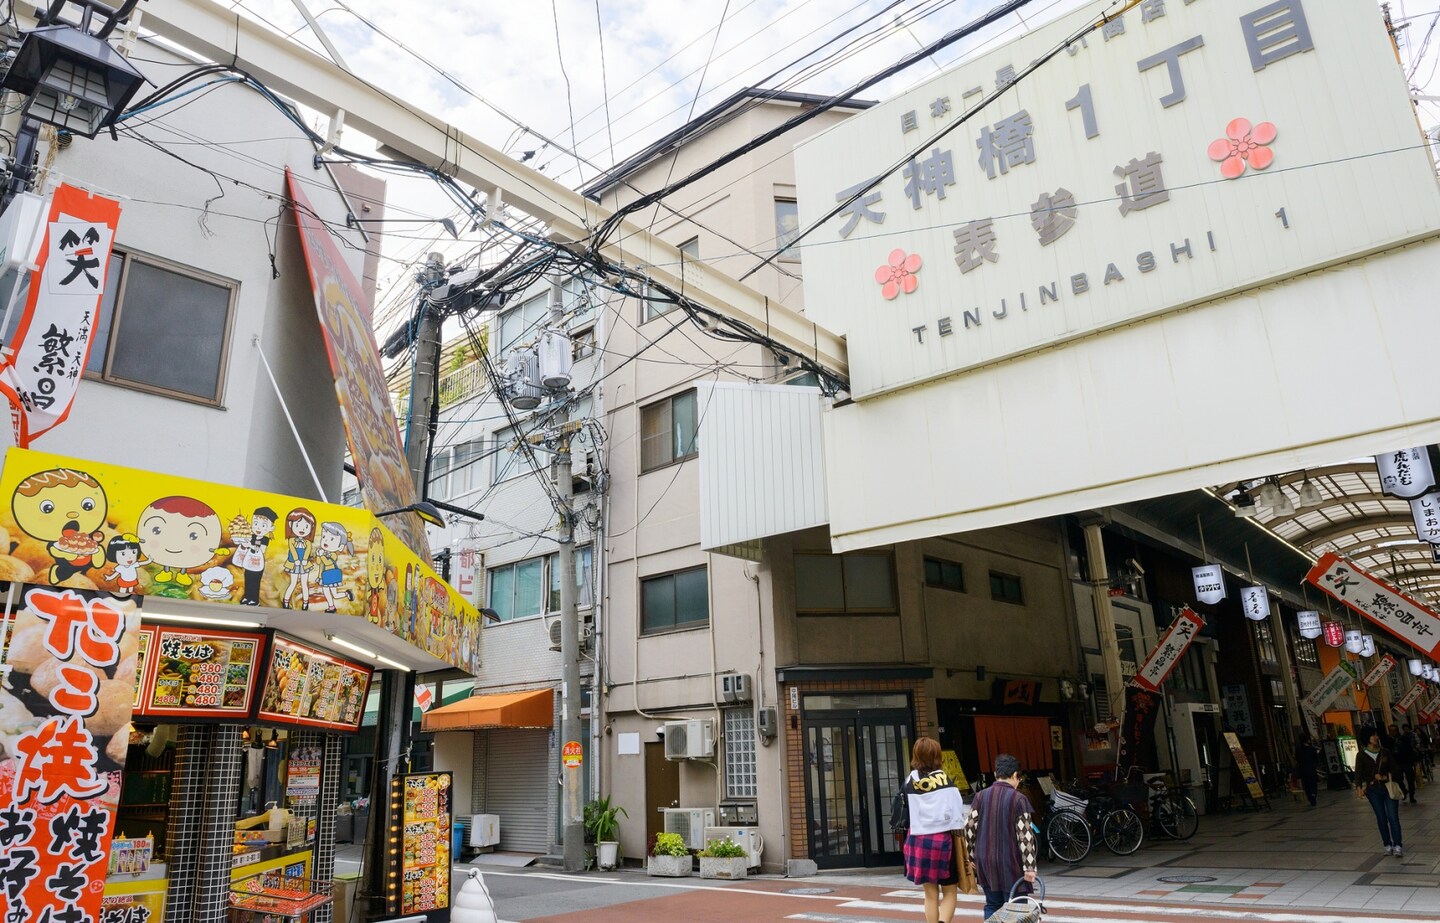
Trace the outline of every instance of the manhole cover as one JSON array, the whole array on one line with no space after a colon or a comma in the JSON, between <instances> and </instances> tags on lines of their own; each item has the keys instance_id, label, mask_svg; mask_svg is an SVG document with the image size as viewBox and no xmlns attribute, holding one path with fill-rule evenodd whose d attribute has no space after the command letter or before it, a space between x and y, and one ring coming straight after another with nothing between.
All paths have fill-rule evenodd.
<instances>
[{"instance_id":1,"label":"manhole cover","mask_svg":"<svg viewBox=\"0 0 1440 923\"><path fill-rule=\"evenodd\" d=\"M786 889L784 893L799 895L815 895L832 893L833 889L820 887L813 887L811 888L796 888Z\"/></svg>"},{"instance_id":2,"label":"manhole cover","mask_svg":"<svg viewBox=\"0 0 1440 923\"><path fill-rule=\"evenodd\" d=\"M1158 881L1165 883L1188 884L1211 882L1218 880L1214 877L1201 875L1176 875L1160 877Z\"/></svg>"}]
</instances>

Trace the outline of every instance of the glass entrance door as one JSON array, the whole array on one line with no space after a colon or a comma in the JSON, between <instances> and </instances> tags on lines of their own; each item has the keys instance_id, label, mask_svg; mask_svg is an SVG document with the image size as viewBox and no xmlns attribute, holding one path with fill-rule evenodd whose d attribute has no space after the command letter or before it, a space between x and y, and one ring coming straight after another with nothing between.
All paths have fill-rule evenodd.
<instances>
[{"instance_id":1,"label":"glass entrance door","mask_svg":"<svg viewBox=\"0 0 1440 923\"><path fill-rule=\"evenodd\" d=\"M908 771L911 721L907 696L863 697L887 700L901 699L906 708L834 709L841 696L807 696L804 726L807 813L811 856L820 867L843 867L896 865L902 862L899 845L888 826L891 801ZM811 711L809 700L815 699L832 708Z\"/></svg>"}]
</instances>

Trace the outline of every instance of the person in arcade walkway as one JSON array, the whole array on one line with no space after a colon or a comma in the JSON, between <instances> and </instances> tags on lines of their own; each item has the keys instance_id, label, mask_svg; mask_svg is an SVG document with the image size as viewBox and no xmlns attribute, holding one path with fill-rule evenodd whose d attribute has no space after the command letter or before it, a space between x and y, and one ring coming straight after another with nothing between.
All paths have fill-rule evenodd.
<instances>
[{"instance_id":1,"label":"person in arcade walkway","mask_svg":"<svg viewBox=\"0 0 1440 923\"><path fill-rule=\"evenodd\" d=\"M1371 730L1366 736L1366 744L1356 757L1354 780L1357 797L1367 799L1375 814L1386 856L1403 856L1402 836L1399 817L1399 785L1394 778L1399 768L1390 751L1382 747L1379 731Z\"/></svg>"}]
</instances>

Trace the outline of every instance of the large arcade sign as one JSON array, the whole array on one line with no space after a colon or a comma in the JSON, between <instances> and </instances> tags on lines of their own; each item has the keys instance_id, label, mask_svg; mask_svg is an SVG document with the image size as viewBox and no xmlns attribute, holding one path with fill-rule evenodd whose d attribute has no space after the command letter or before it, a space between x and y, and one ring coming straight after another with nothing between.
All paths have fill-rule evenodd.
<instances>
[{"instance_id":1,"label":"large arcade sign","mask_svg":"<svg viewBox=\"0 0 1440 923\"><path fill-rule=\"evenodd\" d=\"M1440 231L1440 189L1381 15L1375 3L1292 0L1145 2L1114 16L1119 4L1098 0L826 130L796 149L801 227L836 213L801 241L808 318L848 339L851 403L825 414L832 537L839 550L1095 507L1236 479L1275 453L1297 449L1318 462L1402 443L1401 426L1440 422L1440 398L1417 409L1410 396L1426 384L1417 373L1344 409L1312 398L1336 384L1314 359L1317 350L1365 382L1368 365L1398 366L1385 352L1397 329L1427 320L1400 300L1420 301L1434 257L1395 249ZM1229 427L1216 414L1241 401L1267 418ZM1138 420L1148 427L1145 448L1118 437ZM1348 262L1384 252L1388 267ZM1038 445L1066 445L1064 465ZM1222 354L1228 371L1218 382L1213 363ZM1396 398L1379 422L1369 410ZM1337 265L1322 281L1304 273ZM1028 73L1031 64L1063 45L1063 50ZM852 484L883 485L859 495Z\"/></svg>"},{"instance_id":2,"label":"large arcade sign","mask_svg":"<svg viewBox=\"0 0 1440 923\"><path fill-rule=\"evenodd\" d=\"M1399 639L1434 657L1440 657L1440 616L1420 602L1347 560L1333 553L1325 553L1307 574L1306 580L1349 608Z\"/></svg>"}]
</instances>

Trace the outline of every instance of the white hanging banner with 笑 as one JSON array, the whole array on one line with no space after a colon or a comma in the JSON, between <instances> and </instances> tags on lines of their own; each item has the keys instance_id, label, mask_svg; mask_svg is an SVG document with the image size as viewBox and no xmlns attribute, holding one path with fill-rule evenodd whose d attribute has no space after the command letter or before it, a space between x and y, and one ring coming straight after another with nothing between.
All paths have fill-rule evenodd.
<instances>
[{"instance_id":1,"label":"white hanging banner with \u7b11","mask_svg":"<svg viewBox=\"0 0 1440 923\"><path fill-rule=\"evenodd\" d=\"M1393 636L1433 657L1440 657L1440 615L1390 584L1380 580L1363 569L1331 552L1326 552L1306 575L1306 581L1385 630Z\"/></svg>"},{"instance_id":2,"label":"white hanging banner with \u7b11","mask_svg":"<svg viewBox=\"0 0 1440 923\"><path fill-rule=\"evenodd\" d=\"M58 187L51 202L44 241L37 259L37 268L31 272L26 305L10 347L0 358L0 390L10 402L16 445L22 448L66 419L87 362L106 286L112 244L120 215L119 203L64 184Z\"/></svg>"},{"instance_id":3,"label":"white hanging banner with \u7b11","mask_svg":"<svg viewBox=\"0 0 1440 923\"><path fill-rule=\"evenodd\" d=\"M1383 493L1409 500L1420 496L1435 488L1436 481L1427 446L1419 446L1374 456L1380 478Z\"/></svg>"},{"instance_id":4,"label":"white hanging banner with \u7b11","mask_svg":"<svg viewBox=\"0 0 1440 923\"><path fill-rule=\"evenodd\" d=\"M1307 639L1315 639L1320 637L1323 632L1323 628L1320 613L1314 609L1297 612L1298 631L1301 637Z\"/></svg>"},{"instance_id":5,"label":"white hanging banner with \u7b11","mask_svg":"<svg viewBox=\"0 0 1440 923\"><path fill-rule=\"evenodd\" d=\"M1250 586L1241 589L1242 608L1246 617L1254 621L1264 621L1269 615L1269 609L1268 592L1264 586Z\"/></svg>"},{"instance_id":6,"label":"white hanging banner with \u7b11","mask_svg":"<svg viewBox=\"0 0 1440 923\"><path fill-rule=\"evenodd\" d=\"M1426 683L1422 681L1417 681L1394 706L1397 710L1402 712L1408 709L1418 701L1428 691L1428 687Z\"/></svg>"},{"instance_id":7,"label":"white hanging banner with \u7b11","mask_svg":"<svg viewBox=\"0 0 1440 923\"><path fill-rule=\"evenodd\" d=\"M1217 564L1209 564L1193 568L1192 572L1197 600L1203 603L1214 604L1226 598L1225 586L1222 567Z\"/></svg>"},{"instance_id":8,"label":"white hanging banner with \u7b11","mask_svg":"<svg viewBox=\"0 0 1440 923\"><path fill-rule=\"evenodd\" d=\"M1372 687L1397 666L1397 662L1391 654L1386 653L1375 666L1365 676L1363 682L1367 687Z\"/></svg>"}]
</instances>

